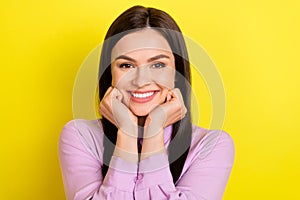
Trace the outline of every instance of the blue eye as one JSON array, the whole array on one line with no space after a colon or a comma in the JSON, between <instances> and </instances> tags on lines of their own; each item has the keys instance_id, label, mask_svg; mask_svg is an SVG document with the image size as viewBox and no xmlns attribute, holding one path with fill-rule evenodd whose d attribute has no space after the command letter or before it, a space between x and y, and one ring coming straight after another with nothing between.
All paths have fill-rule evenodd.
<instances>
[{"instance_id":1,"label":"blue eye","mask_svg":"<svg viewBox=\"0 0 300 200\"><path fill-rule=\"evenodd\" d=\"M122 68L133 68L133 66L131 64L127 63L122 63L124 64L120 64L119 67Z\"/></svg>"},{"instance_id":2,"label":"blue eye","mask_svg":"<svg viewBox=\"0 0 300 200\"><path fill-rule=\"evenodd\" d=\"M157 63L156 63L152 65L154 69L155 68L162 68L166 66L164 63L159 63L161 62Z\"/></svg>"}]
</instances>

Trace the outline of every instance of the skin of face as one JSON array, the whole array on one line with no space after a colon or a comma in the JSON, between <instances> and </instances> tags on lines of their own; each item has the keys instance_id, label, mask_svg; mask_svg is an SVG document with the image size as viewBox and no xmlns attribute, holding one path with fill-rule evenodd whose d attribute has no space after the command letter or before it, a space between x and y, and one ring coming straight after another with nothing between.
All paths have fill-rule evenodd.
<instances>
[{"instance_id":1,"label":"skin of face","mask_svg":"<svg viewBox=\"0 0 300 200\"><path fill-rule=\"evenodd\" d=\"M122 102L137 116L146 116L157 106L165 102L168 94L168 91L174 88L175 74L175 63L174 56L166 39L157 31L151 28L146 28L141 30L128 34L119 40L112 50L111 62L112 86L116 87L121 93L123 97Z\"/></svg>"}]
</instances>

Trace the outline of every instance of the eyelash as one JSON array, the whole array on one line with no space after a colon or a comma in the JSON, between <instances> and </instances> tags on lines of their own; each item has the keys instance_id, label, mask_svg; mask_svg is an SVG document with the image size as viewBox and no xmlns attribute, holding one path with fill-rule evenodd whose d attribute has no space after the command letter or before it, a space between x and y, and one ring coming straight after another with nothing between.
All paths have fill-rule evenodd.
<instances>
[{"instance_id":1,"label":"eyelash","mask_svg":"<svg viewBox=\"0 0 300 200\"><path fill-rule=\"evenodd\" d=\"M164 63L158 62L159 63L155 63L151 66L153 66L153 68L162 68L166 66ZM158 67L156 66L159 65Z\"/></svg>"},{"instance_id":2,"label":"eyelash","mask_svg":"<svg viewBox=\"0 0 300 200\"><path fill-rule=\"evenodd\" d=\"M131 68L135 68L134 67L132 64L128 63L123 63L119 65L119 68L127 69ZM166 66L164 63L160 62L156 63L155 63L150 66L153 68L162 68Z\"/></svg>"},{"instance_id":3,"label":"eyelash","mask_svg":"<svg viewBox=\"0 0 300 200\"><path fill-rule=\"evenodd\" d=\"M134 66L128 63L123 63L119 65L119 68L127 69L128 68L133 68Z\"/></svg>"}]
</instances>

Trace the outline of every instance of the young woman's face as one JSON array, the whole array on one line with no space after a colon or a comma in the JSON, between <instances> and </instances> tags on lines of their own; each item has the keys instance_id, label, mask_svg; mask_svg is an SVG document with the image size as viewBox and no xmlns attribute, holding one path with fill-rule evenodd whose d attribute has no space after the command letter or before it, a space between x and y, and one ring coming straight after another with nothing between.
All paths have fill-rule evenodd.
<instances>
[{"instance_id":1,"label":"young woman's face","mask_svg":"<svg viewBox=\"0 0 300 200\"><path fill-rule=\"evenodd\" d=\"M157 106L165 102L169 90L174 88L175 74L175 63L173 54L169 45L165 38L158 32L150 28L145 28L143 30L131 33L125 36L119 40L112 50L111 62L112 84L115 87L119 89L123 96L122 102L137 116L146 116Z\"/></svg>"}]
</instances>

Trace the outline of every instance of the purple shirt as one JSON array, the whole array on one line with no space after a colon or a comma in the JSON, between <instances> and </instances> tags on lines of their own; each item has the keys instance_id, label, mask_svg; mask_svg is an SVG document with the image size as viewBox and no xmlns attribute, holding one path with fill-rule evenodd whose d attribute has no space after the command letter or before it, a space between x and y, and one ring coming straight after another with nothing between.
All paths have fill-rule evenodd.
<instances>
[{"instance_id":1,"label":"purple shirt","mask_svg":"<svg viewBox=\"0 0 300 200\"><path fill-rule=\"evenodd\" d=\"M103 180L101 170L103 159L103 131L100 120L93 120L75 119L67 123L64 127L62 131L59 143L59 154L66 195L68 200L73 199L79 200L90 199L126 200L139 199L147 200L150 199L158 200L162 199L175 200L221 200L230 174L234 159L234 146L232 138L226 132L218 130L208 130L193 125L191 146L181 174L175 185L170 171L167 153L154 155L143 160L138 164L128 162L119 157L112 157L107 174ZM166 148L169 144L172 131L172 126L164 128L164 140Z\"/></svg>"}]
</instances>

